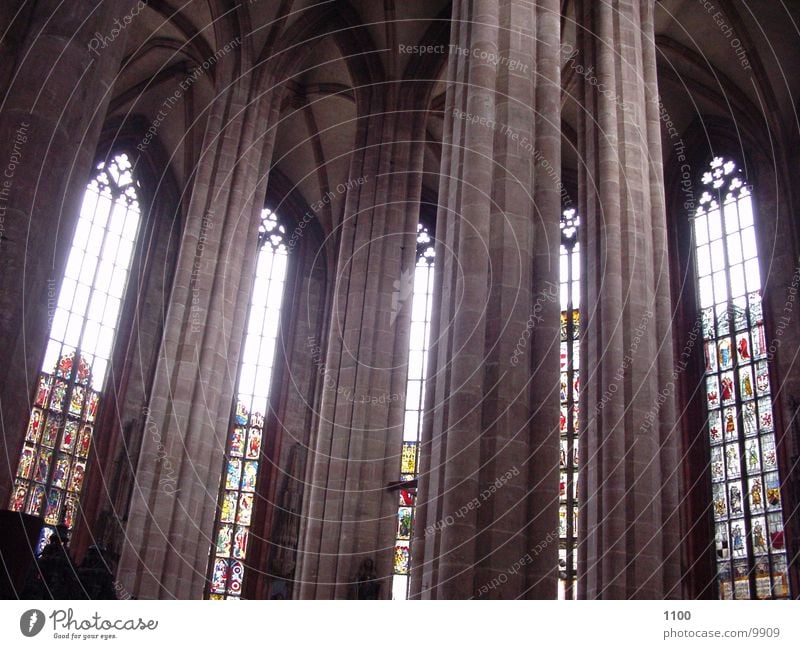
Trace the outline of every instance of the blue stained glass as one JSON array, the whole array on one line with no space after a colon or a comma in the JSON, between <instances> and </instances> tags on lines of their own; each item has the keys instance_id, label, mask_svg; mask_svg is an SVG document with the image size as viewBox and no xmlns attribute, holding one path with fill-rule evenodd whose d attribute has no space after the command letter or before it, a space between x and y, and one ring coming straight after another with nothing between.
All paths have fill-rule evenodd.
<instances>
[{"instance_id":1,"label":"blue stained glass","mask_svg":"<svg viewBox=\"0 0 800 649\"><path fill-rule=\"evenodd\" d=\"M717 583L721 599L789 597L785 550L774 543L782 544L782 506L776 453L767 352L769 348L763 323L753 209L749 190L739 176L738 164L716 157L701 182L708 185L695 214L696 252L705 359L705 385L711 453L710 464L714 518L716 522ZM711 272L713 276L714 309L706 308L709 302L702 292ZM704 228L707 223L710 245L706 246ZM723 206L724 218L720 218L719 204Z\"/></svg>"},{"instance_id":2,"label":"blue stained glass","mask_svg":"<svg viewBox=\"0 0 800 649\"><path fill-rule=\"evenodd\" d=\"M242 466L242 461L238 459L232 459L228 461L226 477L226 489L238 489L240 482Z\"/></svg>"},{"instance_id":3,"label":"blue stained glass","mask_svg":"<svg viewBox=\"0 0 800 649\"><path fill-rule=\"evenodd\" d=\"M45 544L53 526L62 524L71 529L75 523L91 444L92 424L96 418L118 322L119 309L97 309L98 303L119 305L125 293L131 258L118 255L117 235L105 226L112 213L128 223L128 245L132 248L139 227L140 215L132 164L127 155L119 154L97 165L93 179L88 183L67 258L66 269L51 318L49 338L33 398L34 404L26 434L26 445L19 460L18 479L10 505L13 509L44 518L46 525L39 541ZM108 285L109 273L93 273L98 264L101 269L113 268L117 280L113 288ZM23 491L27 499L24 505L19 501ZM106 350L101 354L100 341ZM111 200L100 200L101 195Z\"/></svg>"},{"instance_id":4,"label":"blue stained glass","mask_svg":"<svg viewBox=\"0 0 800 649\"><path fill-rule=\"evenodd\" d=\"M285 230L278 222L274 213L264 209L259 237L259 250L248 325L243 349L252 351L243 357L237 397L227 445L227 460L223 474L214 550L215 557L210 566L208 599L241 599L246 571L242 560L246 558L249 539L249 526L253 520L255 497L261 452L264 420L262 412L268 402L272 359L278 331L280 303L285 280L287 248L284 242Z\"/></svg>"},{"instance_id":5,"label":"blue stained glass","mask_svg":"<svg viewBox=\"0 0 800 649\"><path fill-rule=\"evenodd\" d=\"M417 229L417 260L412 274L411 270L405 270L397 284L407 285L411 295L410 316L409 361L407 367L405 424L403 431L403 442L399 455L399 477L401 481L409 481L417 478L419 437L423 419L423 406L432 309L433 276L435 253L433 233L420 222ZM410 540L413 534L416 488L410 487L399 489L396 533L396 543L393 566L392 599L406 599L409 585L410 557Z\"/></svg>"}]
</instances>

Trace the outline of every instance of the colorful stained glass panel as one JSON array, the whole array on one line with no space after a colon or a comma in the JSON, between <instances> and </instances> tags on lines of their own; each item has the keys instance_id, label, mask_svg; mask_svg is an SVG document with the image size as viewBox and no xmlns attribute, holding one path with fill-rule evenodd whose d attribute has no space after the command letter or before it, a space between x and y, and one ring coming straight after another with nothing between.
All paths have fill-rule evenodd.
<instances>
[{"instance_id":1,"label":"colorful stained glass panel","mask_svg":"<svg viewBox=\"0 0 800 649\"><path fill-rule=\"evenodd\" d=\"M70 418L66 422L63 433L61 443L59 446L60 450L65 452L72 453L78 437L78 430L79 422Z\"/></svg>"},{"instance_id":2,"label":"colorful stained glass panel","mask_svg":"<svg viewBox=\"0 0 800 649\"><path fill-rule=\"evenodd\" d=\"M244 453L245 430L243 427L235 426L232 431L230 438L229 453L231 457L243 457Z\"/></svg>"},{"instance_id":3,"label":"colorful stained glass panel","mask_svg":"<svg viewBox=\"0 0 800 649\"><path fill-rule=\"evenodd\" d=\"M90 395L85 417L88 422L94 422L96 416L97 410L99 403L99 394L93 391Z\"/></svg>"},{"instance_id":4,"label":"colorful stained glass panel","mask_svg":"<svg viewBox=\"0 0 800 649\"><path fill-rule=\"evenodd\" d=\"M18 465L17 473L17 477L25 479L29 479L31 475L35 461L36 455L36 448L27 446L23 448Z\"/></svg>"},{"instance_id":5,"label":"colorful stained glass panel","mask_svg":"<svg viewBox=\"0 0 800 649\"><path fill-rule=\"evenodd\" d=\"M282 239L286 232L274 213L264 210L259 235L259 253L256 268L255 287L251 298L250 311L244 345L245 350L237 390L237 398L228 436L226 451L227 460L223 474L212 561L210 566L208 598L213 599L241 599L245 573L244 563L238 560L246 557L250 525L253 519L264 423L263 413L268 408L270 379L280 318L279 313L286 271L287 248Z\"/></svg>"},{"instance_id":6,"label":"colorful stained glass panel","mask_svg":"<svg viewBox=\"0 0 800 649\"><path fill-rule=\"evenodd\" d=\"M251 525L254 497L253 493L241 493L239 500L239 504L236 516L236 522L241 525L247 526Z\"/></svg>"},{"instance_id":7,"label":"colorful stained glass panel","mask_svg":"<svg viewBox=\"0 0 800 649\"><path fill-rule=\"evenodd\" d=\"M37 443L42 432L43 420L43 412L37 408L33 408L26 434L26 441L35 444Z\"/></svg>"},{"instance_id":8,"label":"colorful stained glass panel","mask_svg":"<svg viewBox=\"0 0 800 649\"><path fill-rule=\"evenodd\" d=\"M238 595L241 594L244 571L244 565L239 561L232 561L230 564L230 570L229 593Z\"/></svg>"},{"instance_id":9,"label":"colorful stained glass panel","mask_svg":"<svg viewBox=\"0 0 800 649\"><path fill-rule=\"evenodd\" d=\"M14 491L10 505L11 511L21 512L24 508L28 490L27 484L16 480L14 487Z\"/></svg>"},{"instance_id":10,"label":"colorful stained glass panel","mask_svg":"<svg viewBox=\"0 0 800 649\"><path fill-rule=\"evenodd\" d=\"M233 523L236 515L237 497L238 491L229 490L224 493L223 502L220 515L220 521L227 523Z\"/></svg>"},{"instance_id":11,"label":"colorful stained glass panel","mask_svg":"<svg viewBox=\"0 0 800 649\"><path fill-rule=\"evenodd\" d=\"M73 468L68 486L68 490L75 493L79 493L81 491L84 480L86 467L86 463L82 461L76 461Z\"/></svg>"},{"instance_id":12,"label":"colorful stained glass panel","mask_svg":"<svg viewBox=\"0 0 800 649\"><path fill-rule=\"evenodd\" d=\"M237 524L235 531L233 549L233 557L240 559L246 558L246 553L249 533L247 526L238 526Z\"/></svg>"},{"instance_id":13,"label":"colorful stained glass panel","mask_svg":"<svg viewBox=\"0 0 800 649\"><path fill-rule=\"evenodd\" d=\"M225 524L219 527L216 539L216 554L220 557L230 557L233 538L233 526Z\"/></svg>"},{"instance_id":14,"label":"colorful stained glass panel","mask_svg":"<svg viewBox=\"0 0 800 649\"><path fill-rule=\"evenodd\" d=\"M216 559L214 562L214 566L212 576L211 591L218 593L224 593L225 591L228 579L228 562L224 559Z\"/></svg>"},{"instance_id":15,"label":"colorful stained glass panel","mask_svg":"<svg viewBox=\"0 0 800 649\"><path fill-rule=\"evenodd\" d=\"M227 464L226 483L225 485L226 489L238 489L240 485L242 466L242 461L238 459L230 459Z\"/></svg>"},{"instance_id":16,"label":"colorful stained glass panel","mask_svg":"<svg viewBox=\"0 0 800 649\"><path fill-rule=\"evenodd\" d=\"M56 411L62 411L64 407L64 404L67 392L67 384L63 381L57 379L53 387L50 400L50 409Z\"/></svg>"},{"instance_id":17,"label":"colorful stained glass panel","mask_svg":"<svg viewBox=\"0 0 800 649\"><path fill-rule=\"evenodd\" d=\"M409 565L410 551L408 543L399 541L395 544L394 565L394 573L404 575L409 574Z\"/></svg>"},{"instance_id":18,"label":"colorful stained glass panel","mask_svg":"<svg viewBox=\"0 0 800 649\"><path fill-rule=\"evenodd\" d=\"M48 496L46 509L44 519L47 524L56 525L59 523L59 519L60 509L63 493L56 489L51 489Z\"/></svg>"},{"instance_id":19,"label":"colorful stained glass panel","mask_svg":"<svg viewBox=\"0 0 800 649\"><path fill-rule=\"evenodd\" d=\"M404 443L402 448L401 467L401 473L412 474L416 472L416 465L417 443Z\"/></svg>"},{"instance_id":20,"label":"colorful stained glass panel","mask_svg":"<svg viewBox=\"0 0 800 649\"><path fill-rule=\"evenodd\" d=\"M49 414L44 428L41 442L42 446L50 448L54 447L57 439L62 420L61 416Z\"/></svg>"},{"instance_id":21,"label":"colorful stained glass panel","mask_svg":"<svg viewBox=\"0 0 800 649\"><path fill-rule=\"evenodd\" d=\"M52 458L52 452L44 449L40 449L35 467L34 478L35 482L46 483L49 475L51 458Z\"/></svg>"},{"instance_id":22,"label":"colorful stained glass panel","mask_svg":"<svg viewBox=\"0 0 800 649\"><path fill-rule=\"evenodd\" d=\"M65 500L63 519L63 524L70 528L72 528L74 524L79 504L77 497L68 495Z\"/></svg>"},{"instance_id":23,"label":"colorful stained glass panel","mask_svg":"<svg viewBox=\"0 0 800 649\"><path fill-rule=\"evenodd\" d=\"M81 429L76 451L78 456L85 458L87 457L90 449L92 434L92 428L89 424L84 424Z\"/></svg>"},{"instance_id":24,"label":"colorful stained glass panel","mask_svg":"<svg viewBox=\"0 0 800 649\"><path fill-rule=\"evenodd\" d=\"M60 454L56 462L52 478L52 485L61 489L65 489L67 482L67 477L69 473L70 465L70 460L68 456Z\"/></svg>"},{"instance_id":25,"label":"colorful stained glass panel","mask_svg":"<svg viewBox=\"0 0 800 649\"><path fill-rule=\"evenodd\" d=\"M251 459L259 459L260 454L262 434L260 429L251 426L248 435L246 458Z\"/></svg>"},{"instance_id":26,"label":"colorful stained glass panel","mask_svg":"<svg viewBox=\"0 0 800 649\"><path fill-rule=\"evenodd\" d=\"M258 467L258 462L252 461L244 461L244 470L241 485L241 491L255 491Z\"/></svg>"}]
</instances>

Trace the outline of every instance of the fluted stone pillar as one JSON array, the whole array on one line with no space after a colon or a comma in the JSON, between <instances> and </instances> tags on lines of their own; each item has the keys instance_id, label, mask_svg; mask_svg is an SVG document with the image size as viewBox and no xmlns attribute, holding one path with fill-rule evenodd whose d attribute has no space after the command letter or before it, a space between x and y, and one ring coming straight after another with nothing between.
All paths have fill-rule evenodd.
<instances>
[{"instance_id":1,"label":"fluted stone pillar","mask_svg":"<svg viewBox=\"0 0 800 649\"><path fill-rule=\"evenodd\" d=\"M127 31L122 29L111 39L116 20L123 20L135 4L134 0L111 2L100 0L43 0L35 3L19 50L0 107L0 314L0 407L3 447L0 453L0 508L6 507L31 404L31 396L45 350L54 300L57 296L101 128L124 50ZM89 48L98 33L107 39L105 47Z\"/></svg>"},{"instance_id":2,"label":"fluted stone pillar","mask_svg":"<svg viewBox=\"0 0 800 649\"><path fill-rule=\"evenodd\" d=\"M653 23L654 3L650 0L583 0L578 3L578 50L583 72L579 130L581 249L586 252L581 300L583 306L580 361L582 369L579 493L579 596L583 598L659 598L680 596L680 528L678 520L678 439L674 394L678 378L673 361L670 294Z\"/></svg>"},{"instance_id":3,"label":"fluted stone pillar","mask_svg":"<svg viewBox=\"0 0 800 649\"><path fill-rule=\"evenodd\" d=\"M557 588L558 518L558 291L560 132L559 2L502 0L483 3L454 1L437 224L436 274L432 341L421 454L421 473L412 556L412 596L419 598L556 598Z\"/></svg>"},{"instance_id":4,"label":"fluted stone pillar","mask_svg":"<svg viewBox=\"0 0 800 649\"><path fill-rule=\"evenodd\" d=\"M199 598L203 596L225 445L230 424L234 388L257 254L257 235L274 140L278 98L276 94L259 94L258 88L271 88L253 73L225 83L213 103L190 199L150 402L146 412L142 446L118 576L126 590L140 598Z\"/></svg>"},{"instance_id":5,"label":"fluted stone pillar","mask_svg":"<svg viewBox=\"0 0 800 649\"><path fill-rule=\"evenodd\" d=\"M309 451L308 492L298 551L299 599L340 599L354 596L354 582L362 561L372 558L382 584L381 598L388 598L391 588L392 556L397 516L397 494L385 488L399 477L411 302L409 296L415 266L416 240L423 163L425 114L412 101L419 96L414 88L391 85L362 92L357 101L364 112L359 118L355 149L349 172L344 219L338 234L339 242L330 328L325 345L324 364L318 367L323 386L319 424Z\"/></svg>"}]
</instances>

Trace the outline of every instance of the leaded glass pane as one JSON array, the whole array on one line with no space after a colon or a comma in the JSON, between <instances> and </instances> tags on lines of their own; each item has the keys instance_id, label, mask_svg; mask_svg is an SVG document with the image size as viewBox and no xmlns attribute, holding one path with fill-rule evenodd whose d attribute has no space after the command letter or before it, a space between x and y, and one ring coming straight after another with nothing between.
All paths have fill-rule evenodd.
<instances>
[{"instance_id":1,"label":"leaded glass pane","mask_svg":"<svg viewBox=\"0 0 800 649\"><path fill-rule=\"evenodd\" d=\"M400 462L400 481L411 481L418 477L419 440L422 426L428 350L430 342L430 326L433 300L434 242L432 234L423 224L419 224L417 235L417 261L413 276L408 368L406 388L405 417ZM416 499L416 487L400 489L393 570L392 599L407 600L411 567L411 549Z\"/></svg>"},{"instance_id":2,"label":"leaded glass pane","mask_svg":"<svg viewBox=\"0 0 800 649\"><path fill-rule=\"evenodd\" d=\"M273 212L264 209L259 235L259 249L237 391L237 398L228 436L217 519L213 539L208 579L209 599L241 599L246 571L246 562L262 451L264 420L269 396L286 274L288 251L285 242L285 230Z\"/></svg>"},{"instance_id":3,"label":"leaded glass pane","mask_svg":"<svg viewBox=\"0 0 800 649\"><path fill-rule=\"evenodd\" d=\"M783 520L772 414L769 368L765 359L767 346L761 311L761 283L750 191L743 185L736 163L715 157L702 181L707 187L694 218L697 273L705 359L705 385L711 460L712 499L716 533L717 581L720 599L785 598L789 596L783 533Z\"/></svg>"},{"instance_id":4,"label":"leaded glass pane","mask_svg":"<svg viewBox=\"0 0 800 649\"><path fill-rule=\"evenodd\" d=\"M560 276L561 325L560 378L559 394L560 404L559 427L561 442L559 481L559 599L576 599L577 563L577 521L578 511L577 488L578 466L578 435L579 415L578 404L580 384L578 360L579 356L578 343L580 332L579 298L580 294L580 245L578 241L579 218L574 209L563 211L561 219Z\"/></svg>"},{"instance_id":5,"label":"leaded glass pane","mask_svg":"<svg viewBox=\"0 0 800 649\"><path fill-rule=\"evenodd\" d=\"M107 162L98 164L94 178L88 183L67 261L65 273L52 316L49 339L17 468L15 485L9 508L43 517L45 524L39 542L40 549L58 524L73 529L79 507L79 497L83 486L95 419L106 380L106 368L111 356L121 305L128 279L133 241L139 228L140 211L132 165L126 154L119 154ZM121 255L117 230L128 232L128 249ZM115 283L108 285L109 268L114 268Z\"/></svg>"}]
</instances>

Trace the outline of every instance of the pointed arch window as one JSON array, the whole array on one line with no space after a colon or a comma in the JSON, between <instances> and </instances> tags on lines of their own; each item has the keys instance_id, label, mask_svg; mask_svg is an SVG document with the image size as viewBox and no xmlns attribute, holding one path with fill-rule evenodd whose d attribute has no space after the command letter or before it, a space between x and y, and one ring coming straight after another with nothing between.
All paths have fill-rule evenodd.
<instances>
[{"instance_id":1,"label":"pointed arch window","mask_svg":"<svg viewBox=\"0 0 800 649\"><path fill-rule=\"evenodd\" d=\"M418 226L416 261L413 277L412 304L408 370L406 388L406 405L400 468L400 481L410 483L418 478L419 445L422 423L433 300L434 262L434 240L430 229L421 223ZM398 513L393 565L392 598L398 600L405 600L408 596L411 555L411 543L416 503L416 487L399 488Z\"/></svg>"},{"instance_id":2,"label":"pointed arch window","mask_svg":"<svg viewBox=\"0 0 800 649\"><path fill-rule=\"evenodd\" d=\"M578 455L578 395L580 384L578 343L580 332L580 312L579 308L580 286L580 252L578 238L579 217L573 208L563 211L561 219L560 272L560 296L561 316L560 339L560 406L559 427L560 435L559 484L559 599L576 599L576 548L578 508L577 495Z\"/></svg>"},{"instance_id":3,"label":"pointed arch window","mask_svg":"<svg viewBox=\"0 0 800 649\"><path fill-rule=\"evenodd\" d=\"M41 517L45 523L40 540L40 549L58 524L73 529L80 509L80 500L99 407L105 384L141 218L137 181L128 155L121 153L97 165L94 176L87 186L58 296L51 311L49 338L19 461L9 509Z\"/></svg>"},{"instance_id":4,"label":"pointed arch window","mask_svg":"<svg viewBox=\"0 0 800 649\"><path fill-rule=\"evenodd\" d=\"M276 213L264 209L259 234L259 250L237 389L235 409L227 442L217 515L212 539L208 597L213 600L240 599L242 594L248 543L256 495L256 485L261 455L265 416L269 406L270 390L288 261L288 252L284 226L280 224Z\"/></svg>"},{"instance_id":5,"label":"pointed arch window","mask_svg":"<svg viewBox=\"0 0 800 649\"><path fill-rule=\"evenodd\" d=\"M742 171L734 161L715 157L701 179L703 190L692 224L705 360L704 386L709 440L718 588L721 599L754 599L785 598L789 596L783 517L772 405L772 393L767 360L767 341L762 312L762 288L751 190L743 181Z\"/></svg>"}]
</instances>

